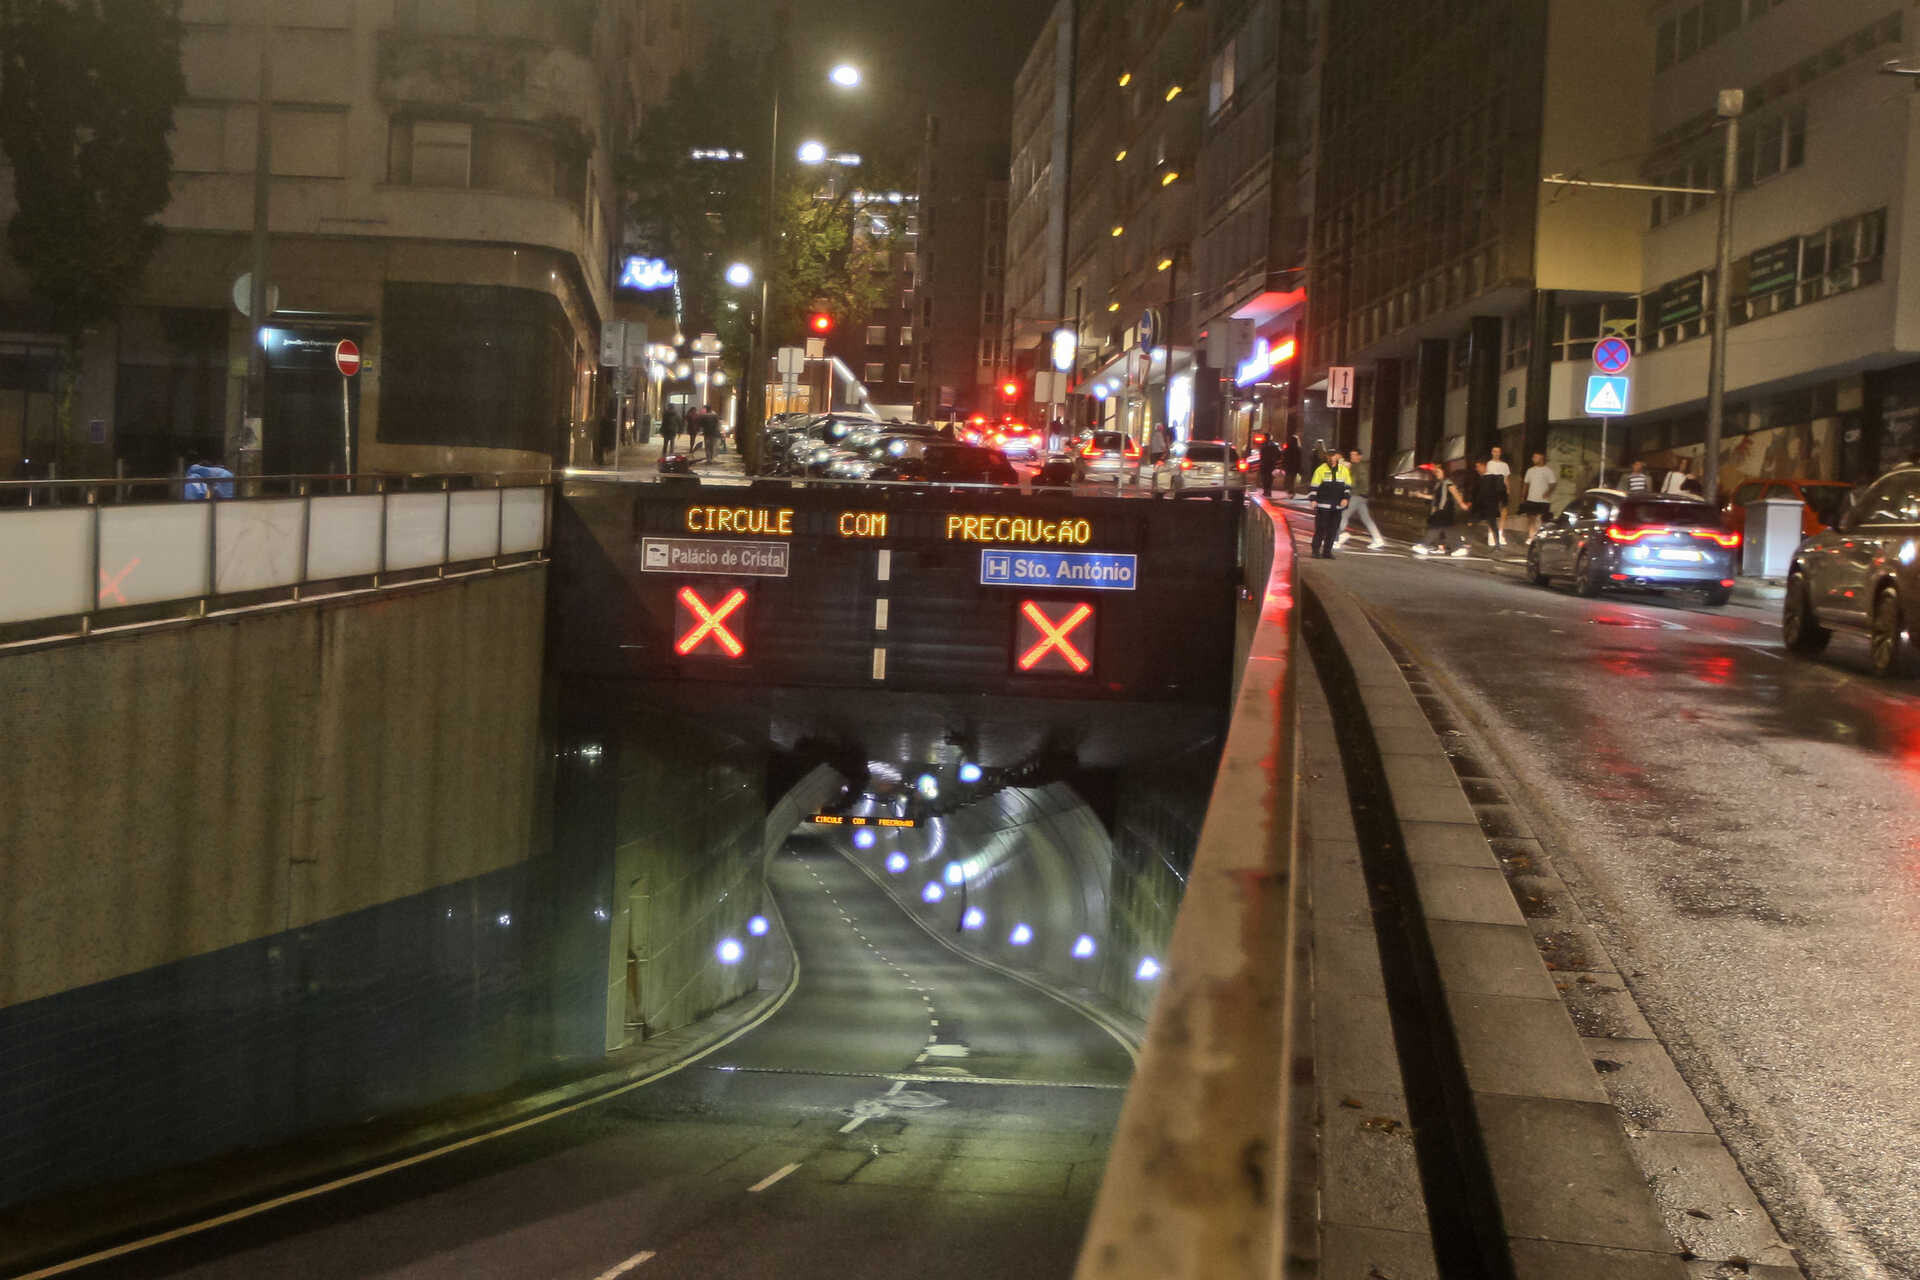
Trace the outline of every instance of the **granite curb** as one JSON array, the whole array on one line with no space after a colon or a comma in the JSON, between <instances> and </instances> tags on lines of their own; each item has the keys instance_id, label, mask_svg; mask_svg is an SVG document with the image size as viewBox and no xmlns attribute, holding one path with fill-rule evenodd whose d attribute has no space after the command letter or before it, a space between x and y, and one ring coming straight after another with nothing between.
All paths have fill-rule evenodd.
<instances>
[{"instance_id":1,"label":"granite curb","mask_svg":"<svg viewBox=\"0 0 1920 1280\"><path fill-rule=\"evenodd\" d=\"M1385 774L1384 790L1407 862L1417 932L1428 937L1445 1007L1428 1013L1445 1024L1465 1077L1466 1097L1449 1098L1449 1113L1475 1130L1488 1167L1514 1276L1528 1278L1613 1275L1683 1280L1687 1273L1680 1252L1574 1025L1452 765L1390 652L1356 602L1319 565L1302 565L1302 591L1319 606L1347 662Z\"/></svg>"}]
</instances>

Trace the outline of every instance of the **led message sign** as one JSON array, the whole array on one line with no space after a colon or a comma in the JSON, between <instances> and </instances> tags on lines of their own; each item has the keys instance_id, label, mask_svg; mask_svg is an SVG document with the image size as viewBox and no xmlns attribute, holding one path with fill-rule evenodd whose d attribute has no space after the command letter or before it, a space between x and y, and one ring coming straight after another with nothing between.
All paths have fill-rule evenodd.
<instances>
[{"instance_id":1,"label":"led message sign","mask_svg":"<svg viewBox=\"0 0 1920 1280\"><path fill-rule=\"evenodd\" d=\"M1085 545L1092 540L1092 526L1090 520L1069 518L1054 519L1022 516L977 516L950 514L944 519L946 540L986 543L1062 544Z\"/></svg>"},{"instance_id":2,"label":"led message sign","mask_svg":"<svg viewBox=\"0 0 1920 1280\"><path fill-rule=\"evenodd\" d=\"M809 820L812 824L834 826L900 828L912 829L918 826L917 820L908 818L878 817L827 814L821 813L812 815Z\"/></svg>"},{"instance_id":3,"label":"led message sign","mask_svg":"<svg viewBox=\"0 0 1920 1280\"><path fill-rule=\"evenodd\" d=\"M772 535L792 535L794 510L787 508L762 508L702 506L686 509L685 526L688 532Z\"/></svg>"}]
</instances>

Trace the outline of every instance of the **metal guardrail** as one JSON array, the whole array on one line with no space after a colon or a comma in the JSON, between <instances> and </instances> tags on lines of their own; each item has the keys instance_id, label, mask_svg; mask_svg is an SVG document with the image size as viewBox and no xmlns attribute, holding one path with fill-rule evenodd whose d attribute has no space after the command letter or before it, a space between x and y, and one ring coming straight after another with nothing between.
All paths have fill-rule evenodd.
<instances>
[{"instance_id":1,"label":"metal guardrail","mask_svg":"<svg viewBox=\"0 0 1920 1280\"><path fill-rule=\"evenodd\" d=\"M201 617L221 598L284 590L295 600L306 584L369 577L377 587L385 575L485 561L540 552L548 545L552 491L547 472L422 475L302 475L203 479L191 477L0 482L0 626L74 618L78 634L90 634L103 613L187 601ZM208 496L188 495L188 486L203 486Z\"/></svg>"}]
</instances>

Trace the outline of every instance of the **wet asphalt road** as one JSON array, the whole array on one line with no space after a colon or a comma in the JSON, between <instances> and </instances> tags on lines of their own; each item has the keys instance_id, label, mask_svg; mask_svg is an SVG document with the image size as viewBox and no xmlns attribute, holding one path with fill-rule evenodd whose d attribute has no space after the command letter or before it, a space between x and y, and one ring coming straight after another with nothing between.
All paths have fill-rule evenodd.
<instances>
[{"instance_id":1,"label":"wet asphalt road","mask_svg":"<svg viewBox=\"0 0 1920 1280\"><path fill-rule=\"evenodd\" d=\"M1595 919L1648 1017L1816 1280L1920 1276L1920 683L1882 683L1865 674L1865 642L1840 635L1821 659L1791 657L1779 644L1776 605L1708 609L1691 596L1623 595L1591 601L1524 583L1517 568L1479 560L1423 562L1396 551L1340 555L1336 574L1451 693L1512 769L1560 870Z\"/></svg>"},{"instance_id":2,"label":"wet asphalt road","mask_svg":"<svg viewBox=\"0 0 1920 1280\"><path fill-rule=\"evenodd\" d=\"M690 1280L714 1277L1063 1277L1070 1274L1132 1065L1120 1046L1084 1018L1025 987L962 960L932 941L862 875L823 845L776 859L771 879L799 951L802 982L790 1002L765 1025L681 1073L593 1108L396 1174L79 1274L194 1278L523 1277L545 1280Z\"/></svg>"}]
</instances>

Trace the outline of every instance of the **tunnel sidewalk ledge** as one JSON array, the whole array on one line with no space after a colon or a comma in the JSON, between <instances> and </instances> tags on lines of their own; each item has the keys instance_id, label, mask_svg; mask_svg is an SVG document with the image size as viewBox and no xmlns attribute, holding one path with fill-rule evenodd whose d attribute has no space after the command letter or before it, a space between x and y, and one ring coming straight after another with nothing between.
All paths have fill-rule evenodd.
<instances>
[{"instance_id":1,"label":"tunnel sidewalk ledge","mask_svg":"<svg viewBox=\"0 0 1920 1280\"><path fill-rule=\"evenodd\" d=\"M1294 1162L1293 1074L1298 941L1293 734L1287 710L1292 678L1293 555L1288 536L1259 502L1246 509L1246 577L1257 612L1221 758L1134 1081L1129 1089L1075 1274L1078 1280L1232 1280L1283 1275L1285 1240L1279 1210L1288 1203L1287 1174Z\"/></svg>"},{"instance_id":2,"label":"tunnel sidewalk ledge","mask_svg":"<svg viewBox=\"0 0 1920 1280\"><path fill-rule=\"evenodd\" d=\"M1733 592L1734 599L1750 603L1763 602L1775 602L1784 600L1786 593L1785 579L1736 576Z\"/></svg>"},{"instance_id":3,"label":"tunnel sidewalk ledge","mask_svg":"<svg viewBox=\"0 0 1920 1280\"><path fill-rule=\"evenodd\" d=\"M329 1131L272 1147L236 1153L194 1165L0 1212L0 1276L24 1280L61 1275L171 1238L187 1235L363 1181L578 1110L686 1068L744 1035L780 1011L799 984L799 966L785 921L770 892L765 905L784 945L763 952L757 988L690 1025L614 1051L577 1071L543 1080L533 1087L453 1100L439 1106L378 1118L354 1129Z\"/></svg>"},{"instance_id":4,"label":"tunnel sidewalk ledge","mask_svg":"<svg viewBox=\"0 0 1920 1280\"><path fill-rule=\"evenodd\" d=\"M1630 1144L1444 751L1398 665L1355 600L1316 564L1302 574L1302 601L1323 615L1348 663L1386 778L1387 797L1409 865L1405 881L1413 887L1414 934L1424 922L1444 1007L1428 1013L1457 1051L1467 1095L1445 1099L1450 1122L1483 1150L1509 1259L1496 1259L1485 1274L1540 1280L1681 1280L1689 1274Z\"/></svg>"}]
</instances>

